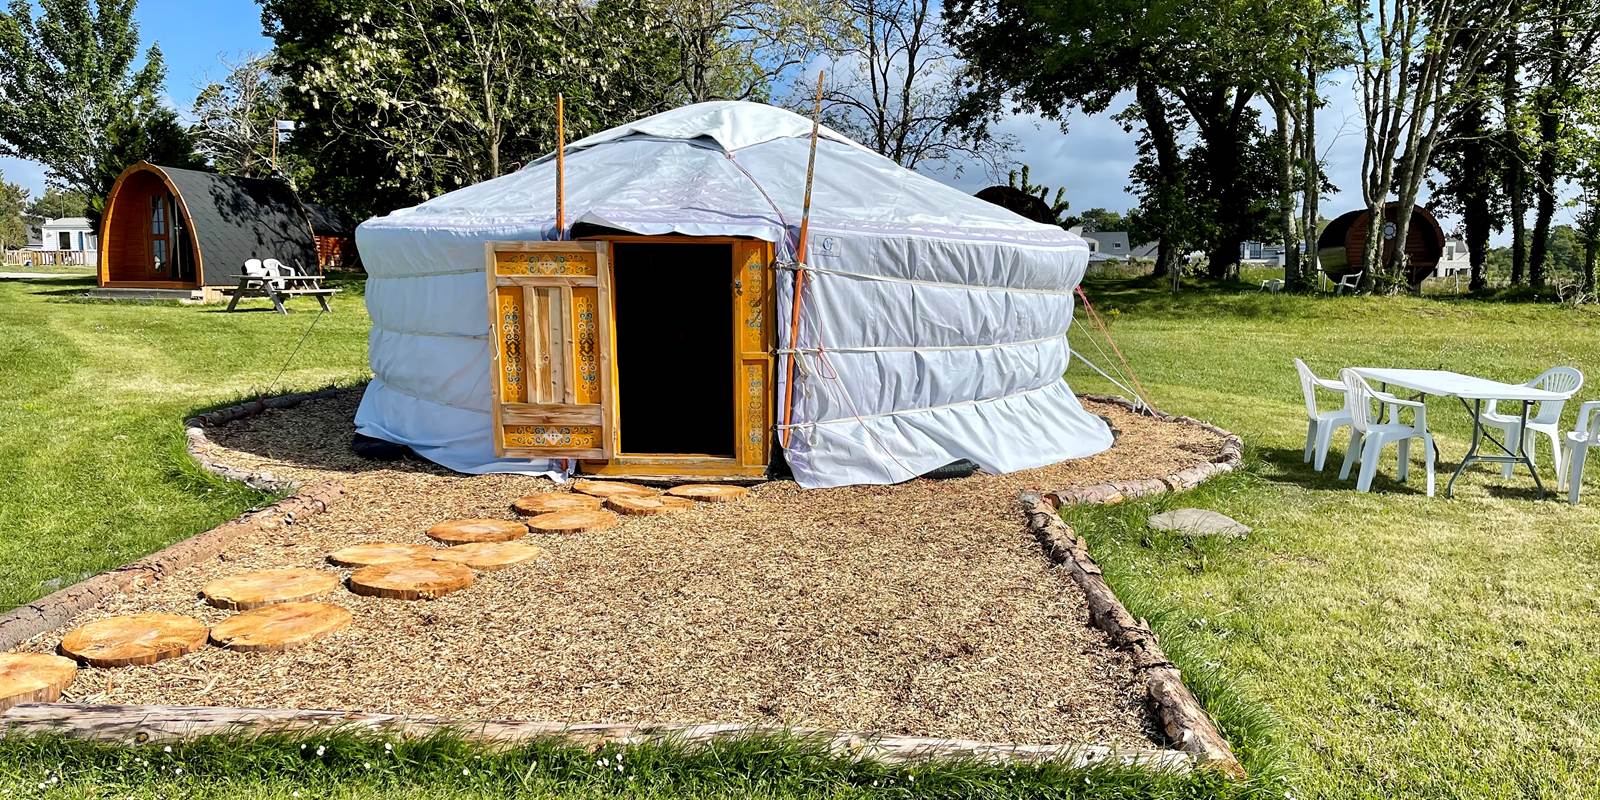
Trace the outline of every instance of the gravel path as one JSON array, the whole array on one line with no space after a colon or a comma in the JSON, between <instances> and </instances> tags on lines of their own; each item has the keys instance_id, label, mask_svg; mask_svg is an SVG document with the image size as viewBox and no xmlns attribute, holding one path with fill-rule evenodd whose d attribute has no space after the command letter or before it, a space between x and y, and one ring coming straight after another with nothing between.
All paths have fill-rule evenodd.
<instances>
[{"instance_id":1,"label":"gravel path","mask_svg":"<svg viewBox=\"0 0 1600 800\"><path fill-rule=\"evenodd\" d=\"M358 709L379 712L561 721L739 721L986 740L1149 745L1152 727L1126 662L1087 622L1083 596L1047 562L1025 531L1015 500L1017 491L1165 474L1212 457L1222 442L1204 431L1138 417L1113 406L1090 405L1123 432L1118 445L1101 456L1010 475L812 491L784 482L763 483L735 504L707 504L667 517L627 517L615 528L590 534L529 536L546 554L532 564L480 575L474 586L436 601L386 601L338 591L330 599L355 613L352 627L316 643L278 654L239 654L215 648L147 667L83 671L65 696L71 701ZM504 475L464 477L423 465L375 465L349 456L347 445L356 392L235 423L213 433L213 458L299 480L337 477L345 482L348 500L301 526L258 533L214 561L196 565L143 592L113 598L73 624L113 614L160 610L188 613L214 624L228 616L196 599L207 580L248 570L292 566L332 569L322 558L333 549L376 539L431 544L422 531L441 519L509 516L509 502L527 493L561 490L540 479ZM24 649L49 650L63 630L30 640Z\"/></svg>"}]
</instances>

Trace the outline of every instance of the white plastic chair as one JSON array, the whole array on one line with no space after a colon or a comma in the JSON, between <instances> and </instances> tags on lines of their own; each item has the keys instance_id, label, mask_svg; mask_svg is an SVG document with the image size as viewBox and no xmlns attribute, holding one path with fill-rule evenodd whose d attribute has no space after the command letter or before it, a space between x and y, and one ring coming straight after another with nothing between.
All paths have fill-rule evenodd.
<instances>
[{"instance_id":1,"label":"white plastic chair","mask_svg":"<svg viewBox=\"0 0 1600 800\"><path fill-rule=\"evenodd\" d=\"M1480 418L1482 425L1503 430L1506 448L1514 448L1519 440L1526 450L1530 461L1534 461L1537 433L1544 433L1551 442L1553 463L1559 466L1563 463L1562 456L1560 421L1566 400L1541 401L1528 421L1527 430L1521 430L1521 415L1501 413L1497 407L1498 401L1491 400ZM1575 394L1584 384L1584 375L1573 367L1555 367L1546 371L1524 385L1570 395ZM1514 464L1505 463L1502 468L1503 477L1510 478Z\"/></svg>"},{"instance_id":2,"label":"white plastic chair","mask_svg":"<svg viewBox=\"0 0 1600 800\"><path fill-rule=\"evenodd\" d=\"M244 275L254 277L269 277L270 273L265 270L262 260L257 258L246 259L243 265L242 271Z\"/></svg>"},{"instance_id":3,"label":"white plastic chair","mask_svg":"<svg viewBox=\"0 0 1600 800\"><path fill-rule=\"evenodd\" d=\"M1559 458L1557 471L1558 489L1567 488L1569 503L1576 505L1579 500L1583 472L1588 448L1600 440L1600 416L1594 412L1600 411L1600 401L1586 401L1579 406L1575 430L1565 434L1566 447Z\"/></svg>"},{"instance_id":4,"label":"white plastic chair","mask_svg":"<svg viewBox=\"0 0 1600 800\"><path fill-rule=\"evenodd\" d=\"M1269 279L1261 282L1260 291L1265 291L1274 294L1280 293L1286 282L1282 279Z\"/></svg>"},{"instance_id":5,"label":"white plastic chair","mask_svg":"<svg viewBox=\"0 0 1600 800\"><path fill-rule=\"evenodd\" d=\"M1353 292L1358 289L1364 271L1359 271L1342 275L1335 285L1334 290L1335 296L1343 294L1347 290Z\"/></svg>"},{"instance_id":6,"label":"white plastic chair","mask_svg":"<svg viewBox=\"0 0 1600 800\"><path fill-rule=\"evenodd\" d=\"M1347 391L1346 405L1352 416L1352 433L1340 475L1341 480L1348 479L1352 466L1359 461L1361 468L1356 487L1359 492L1369 492L1384 447L1391 443L1398 443L1397 479L1405 483L1409 470L1409 444L1414 439L1422 439L1424 446L1424 461L1427 496L1435 494L1435 474L1436 448L1426 425L1426 408L1423 402L1400 399L1390 394L1374 390L1360 375L1346 368L1339 373ZM1381 421L1382 415L1373 416L1373 404L1376 400L1387 412L1387 421ZM1401 423L1400 418L1404 409L1412 410L1413 420L1411 424Z\"/></svg>"},{"instance_id":7,"label":"white plastic chair","mask_svg":"<svg viewBox=\"0 0 1600 800\"><path fill-rule=\"evenodd\" d=\"M1319 409L1316 397L1316 389L1338 393L1342 397L1347 397L1345 384L1336 381L1318 378L1300 358L1293 358L1294 364L1299 376L1306 407L1308 422L1304 461L1310 463L1315 459L1315 470L1323 470L1333 434L1339 428L1351 425L1351 413L1347 402L1345 406L1335 411L1323 411Z\"/></svg>"}]
</instances>

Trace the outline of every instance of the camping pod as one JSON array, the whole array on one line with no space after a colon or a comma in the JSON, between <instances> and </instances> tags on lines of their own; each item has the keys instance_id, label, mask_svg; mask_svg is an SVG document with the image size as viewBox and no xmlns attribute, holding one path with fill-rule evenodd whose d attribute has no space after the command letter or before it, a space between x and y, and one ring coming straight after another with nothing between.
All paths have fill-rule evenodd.
<instances>
[{"instance_id":1,"label":"camping pod","mask_svg":"<svg viewBox=\"0 0 1600 800\"><path fill-rule=\"evenodd\" d=\"M304 206L308 215L313 233L318 271L348 269L356 266L353 232L343 216L329 207L306 202Z\"/></svg>"},{"instance_id":2,"label":"camping pod","mask_svg":"<svg viewBox=\"0 0 1600 800\"><path fill-rule=\"evenodd\" d=\"M1361 270L1371 218L1368 209L1357 209L1342 214L1327 224L1318 237L1318 254L1322 270L1335 280L1344 275ZM1445 237L1437 218L1422 206L1413 206L1405 246L1410 282L1415 286L1433 272L1444 252ZM1392 252L1400 218L1400 203L1388 203L1384 209L1384 219L1379 228L1383 241L1382 258L1387 259Z\"/></svg>"},{"instance_id":3,"label":"camping pod","mask_svg":"<svg viewBox=\"0 0 1600 800\"><path fill-rule=\"evenodd\" d=\"M245 260L273 258L311 272L317 268L317 253L307 212L288 185L273 180L244 178L138 162L122 172L107 197L101 223L98 284L102 290L133 289L184 290L197 297L214 299L221 288L235 286Z\"/></svg>"},{"instance_id":4,"label":"camping pod","mask_svg":"<svg viewBox=\"0 0 1600 800\"><path fill-rule=\"evenodd\" d=\"M578 473L663 479L758 479L785 462L801 486L896 483L966 458L995 473L1096 454L1112 444L1107 424L1084 410L1061 376L1068 365L1067 331L1089 247L1075 234L1030 220L912 172L825 127L816 145L815 186L804 253L799 248L812 122L785 110L749 102L711 102L673 110L576 141L565 148L563 217L556 216L558 159L551 155L514 172L360 224L355 237L367 275L372 378L356 415L357 433L409 446L422 456L462 472Z\"/></svg>"}]
</instances>

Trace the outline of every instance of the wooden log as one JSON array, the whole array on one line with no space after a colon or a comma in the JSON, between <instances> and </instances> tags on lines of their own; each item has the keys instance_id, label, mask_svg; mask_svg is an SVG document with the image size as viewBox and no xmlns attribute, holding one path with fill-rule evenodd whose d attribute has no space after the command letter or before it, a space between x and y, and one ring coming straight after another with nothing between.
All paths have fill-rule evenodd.
<instances>
[{"instance_id":1,"label":"wooden log","mask_svg":"<svg viewBox=\"0 0 1600 800\"><path fill-rule=\"evenodd\" d=\"M675 497L679 497L702 502L730 502L744 496L748 491L746 487L721 484L691 484L677 486L667 490L666 494Z\"/></svg>"},{"instance_id":2,"label":"wooden log","mask_svg":"<svg viewBox=\"0 0 1600 800\"><path fill-rule=\"evenodd\" d=\"M694 501L684 498L664 495L645 497L623 495L609 498L605 502L606 508L619 514L651 516L673 513L689 509L694 506Z\"/></svg>"},{"instance_id":3,"label":"wooden log","mask_svg":"<svg viewBox=\"0 0 1600 800\"><path fill-rule=\"evenodd\" d=\"M608 498L622 495L641 496L649 496L658 494L658 490L637 484L620 481L604 481L588 479L579 479L572 482L572 491L601 498Z\"/></svg>"},{"instance_id":4,"label":"wooden log","mask_svg":"<svg viewBox=\"0 0 1600 800\"><path fill-rule=\"evenodd\" d=\"M62 692L76 678L77 664L70 659L59 656L39 653L2 653L0 657L0 711L25 703L47 703L56 701Z\"/></svg>"},{"instance_id":5,"label":"wooden log","mask_svg":"<svg viewBox=\"0 0 1600 800\"><path fill-rule=\"evenodd\" d=\"M528 532L528 526L520 521L497 519L463 519L443 522L435 525L426 532L426 536L449 545L478 542L501 541L508 541L524 537Z\"/></svg>"},{"instance_id":6,"label":"wooden log","mask_svg":"<svg viewBox=\"0 0 1600 800\"><path fill-rule=\"evenodd\" d=\"M215 645L243 652L277 651L315 640L348 626L352 620L352 613L340 606L321 602L292 602L262 607L233 616L211 629L210 638Z\"/></svg>"},{"instance_id":7,"label":"wooden log","mask_svg":"<svg viewBox=\"0 0 1600 800\"><path fill-rule=\"evenodd\" d=\"M1079 768L1100 764L1133 765L1182 773L1192 770L1193 758L1177 750L1123 749L1081 744L1029 744L899 736L739 723L577 723L530 721L470 721L421 716L401 716L349 711L207 707L22 704L0 714L0 730L17 735L48 733L103 742L138 744L182 741L205 735L267 733L313 733L341 730L420 739L445 730L492 747L512 746L536 740L555 739L591 747L669 742L698 746L721 740L768 736L791 736L823 744L835 754L892 763L914 763L937 759L959 759L991 763L1051 761Z\"/></svg>"},{"instance_id":8,"label":"wooden log","mask_svg":"<svg viewBox=\"0 0 1600 800\"><path fill-rule=\"evenodd\" d=\"M327 560L338 567L357 568L379 564L430 558L439 548L416 544L379 542L360 544L340 549L328 555Z\"/></svg>"},{"instance_id":9,"label":"wooden log","mask_svg":"<svg viewBox=\"0 0 1600 800\"><path fill-rule=\"evenodd\" d=\"M604 529L614 526L618 520L615 514L603 511L572 510L545 514L529 519L527 526L534 531L546 533L577 533Z\"/></svg>"},{"instance_id":10,"label":"wooden log","mask_svg":"<svg viewBox=\"0 0 1600 800\"><path fill-rule=\"evenodd\" d=\"M205 645L208 632L207 626L199 620L186 616L162 613L144 613L101 619L76 628L66 634L59 646L61 653L82 663L97 667L113 667L151 664L165 659L187 654Z\"/></svg>"},{"instance_id":11,"label":"wooden log","mask_svg":"<svg viewBox=\"0 0 1600 800\"><path fill-rule=\"evenodd\" d=\"M537 546L521 542L489 542L471 543L435 550L431 557L437 560L462 564L479 571L492 571L506 568L539 557L543 551Z\"/></svg>"},{"instance_id":12,"label":"wooden log","mask_svg":"<svg viewBox=\"0 0 1600 800\"><path fill-rule=\"evenodd\" d=\"M602 498L590 495L564 492L550 492L525 496L511 503L512 510L519 515L530 516L568 510L598 510L604 502Z\"/></svg>"},{"instance_id":13,"label":"wooden log","mask_svg":"<svg viewBox=\"0 0 1600 800\"><path fill-rule=\"evenodd\" d=\"M1049 557L1066 569L1085 596L1092 624L1109 635L1114 645L1129 652L1137 675L1142 681L1167 738L1180 749L1198 758L1205 766L1215 768L1237 779L1244 779L1245 771L1217 726L1182 680L1181 673L1160 648L1157 637L1144 621L1135 619L1105 581L1102 570L1089 554L1086 543L1061 520L1056 505L1035 492L1023 492L1020 499L1029 530L1040 542Z\"/></svg>"},{"instance_id":14,"label":"wooden log","mask_svg":"<svg viewBox=\"0 0 1600 800\"><path fill-rule=\"evenodd\" d=\"M354 572L349 579L349 589L358 595L407 600L434 599L469 586L474 582L474 572L469 568L460 564L429 559L375 565L362 568Z\"/></svg>"},{"instance_id":15,"label":"wooden log","mask_svg":"<svg viewBox=\"0 0 1600 800\"><path fill-rule=\"evenodd\" d=\"M213 580L202 588L201 593L208 604L218 608L243 611L275 604L308 600L335 590L339 583L338 576L330 572L300 568L282 568L246 573Z\"/></svg>"}]
</instances>

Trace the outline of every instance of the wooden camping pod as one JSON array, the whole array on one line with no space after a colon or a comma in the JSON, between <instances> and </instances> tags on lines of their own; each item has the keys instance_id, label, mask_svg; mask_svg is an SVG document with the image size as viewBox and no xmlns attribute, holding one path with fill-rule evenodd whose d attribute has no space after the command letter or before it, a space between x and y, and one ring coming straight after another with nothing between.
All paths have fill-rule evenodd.
<instances>
[{"instance_id":1,"label":"wooden camping pod","mask_svg":"<svg viewBox=\"0 0 1600 800\"><path fill-rule=\"evenodd\" d=\"M1367 209L1357 209L1337 217L1322 230L1317 239L1318 254L1322 270L1334 279L1361 269L1371 219ZM1410 282L1416 284L1433 272L1443 255L1445 238L1442 228L1434 215L1422 206L1413 206L1405 246ZM1400 208L1399 203L1390 203L1385 208L1383 221L1378 227L1385 239L1382 256L1387 259L1393 248L1393 237L1397 234Z\"/></svg>"}]
</instances>

